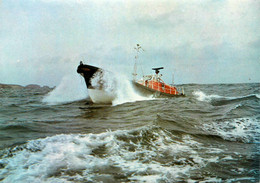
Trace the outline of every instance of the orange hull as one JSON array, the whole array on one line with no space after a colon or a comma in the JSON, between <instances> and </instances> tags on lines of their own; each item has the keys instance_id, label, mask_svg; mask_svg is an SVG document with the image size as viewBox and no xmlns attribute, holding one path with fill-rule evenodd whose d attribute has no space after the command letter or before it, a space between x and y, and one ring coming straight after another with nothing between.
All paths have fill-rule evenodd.
<instances>
[{"instance_id":1,"label":"orange hull","mask_svg":"<svg viewBox=\"0 0 260 183\"><path fill-rule=\"evenodd\" d=\"M171 94L175 95L179 95L179 93L176 88L176 87L171 86L167 84L155 81L148 81L150 82L146 83L146 87L156 90L163 93Z\"/></svg>"}]
</instances>

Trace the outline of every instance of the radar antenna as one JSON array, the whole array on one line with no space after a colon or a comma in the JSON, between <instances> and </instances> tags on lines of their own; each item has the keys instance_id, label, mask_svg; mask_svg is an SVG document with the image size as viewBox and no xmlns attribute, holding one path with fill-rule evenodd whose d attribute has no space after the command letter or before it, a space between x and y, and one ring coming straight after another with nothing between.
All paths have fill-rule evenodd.
<instances>
[{"instance_id":1,"label":"radar antenna","mask_svg":"<svg viewBox=\"0 0 260 183\"><path fill-rule=\"evenodd\" d=\"M159 74L160 71L158 70L164 69L164 67L160 67L158 68L153 68L151 69L156 71L154 72L157 74Z\"/></svg>"}]
</instances>

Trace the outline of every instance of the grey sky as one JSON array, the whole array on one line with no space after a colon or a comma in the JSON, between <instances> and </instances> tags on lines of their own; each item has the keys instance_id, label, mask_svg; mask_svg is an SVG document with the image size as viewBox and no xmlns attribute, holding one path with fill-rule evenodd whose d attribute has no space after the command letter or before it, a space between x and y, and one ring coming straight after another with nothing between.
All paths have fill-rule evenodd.
<instances>
[{"instance_id":1,"label":"grey sky","mask_svg":"<svg viewBox=\"0 0 260 183\"><path fill-rule=\"evenodd\" d=\"M145 73L151 73L151 67L165 66L163 73L167 82L171 82L172 72L175 72L175 83L227 83L260 82L260 0L223 0L183 1L171 0L161 1L157 0L147 1L124 1L114 0L110 1L92 0L87 1L79 0L1 0L0 5L0 83L12 83L24 85L34 83L53 86L58 84L64 76L75 73L79 60L117 72L124 73L130 77L133 69L134 59L134 47L136 43L141 44L145 50L140 59Z\"/></svg>"}]
</instances>

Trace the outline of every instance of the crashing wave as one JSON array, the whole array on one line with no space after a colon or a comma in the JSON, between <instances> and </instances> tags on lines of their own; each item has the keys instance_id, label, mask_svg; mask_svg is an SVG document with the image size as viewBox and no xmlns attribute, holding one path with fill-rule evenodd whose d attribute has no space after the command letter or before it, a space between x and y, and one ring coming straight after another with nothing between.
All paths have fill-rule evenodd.
<instances>
[{"instance_id":1,"label":"crashing wave","mask_svg":"<svg viewBox=\"0 0 260 183\"><path fill-rule=\"evenodd\" d=\"M130 131L110 131L99 134L82 134L60 135L29 141L27 144L7 150L8 152L0 161L1 168L0 171L0 179L4 182L90 182L110 181L113 182L139 182L144 180L149 182L170 181L177 180L184 175L188 175L191 171L200 167L204 167L207 163L217 161L214 156L207 157L197 152L198 149L203 149L210 153L215 153L215 149L211 149L193 140L191 136L187 135L183 136L182 142L175 139L176 137L166 131L153 126ZM162 162L167 158L171 159L170 163Z\"/></svg>"}]
</instances>

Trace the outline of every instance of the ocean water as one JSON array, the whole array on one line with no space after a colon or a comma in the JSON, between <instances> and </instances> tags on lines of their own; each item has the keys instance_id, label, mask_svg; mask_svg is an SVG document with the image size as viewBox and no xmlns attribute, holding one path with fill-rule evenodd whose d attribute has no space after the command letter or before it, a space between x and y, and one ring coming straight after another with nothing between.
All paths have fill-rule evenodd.
<instances>
[{"instance_id":1,"label":"ocean water","mask_svg":"<svg viewBox=\"0 0 260 183\"><path fill-rule=\"evenodd\" d=\"M187 96L182 98L168 98L162 99L144 98L135 93L131 86L130 82L121 83L117 91L118 95L112 105L90 104L84 83L67 77L53 90L40 88L36 89L0 89L0 182L8 183L27 182L33 183L46 182L56 183L71 182L112 182L160 182L186 182L190 183L197 182L259 182L260 128L260 84L225 84L203 85L193 84L183 85Z\"/></svg>"}]
</instances>

